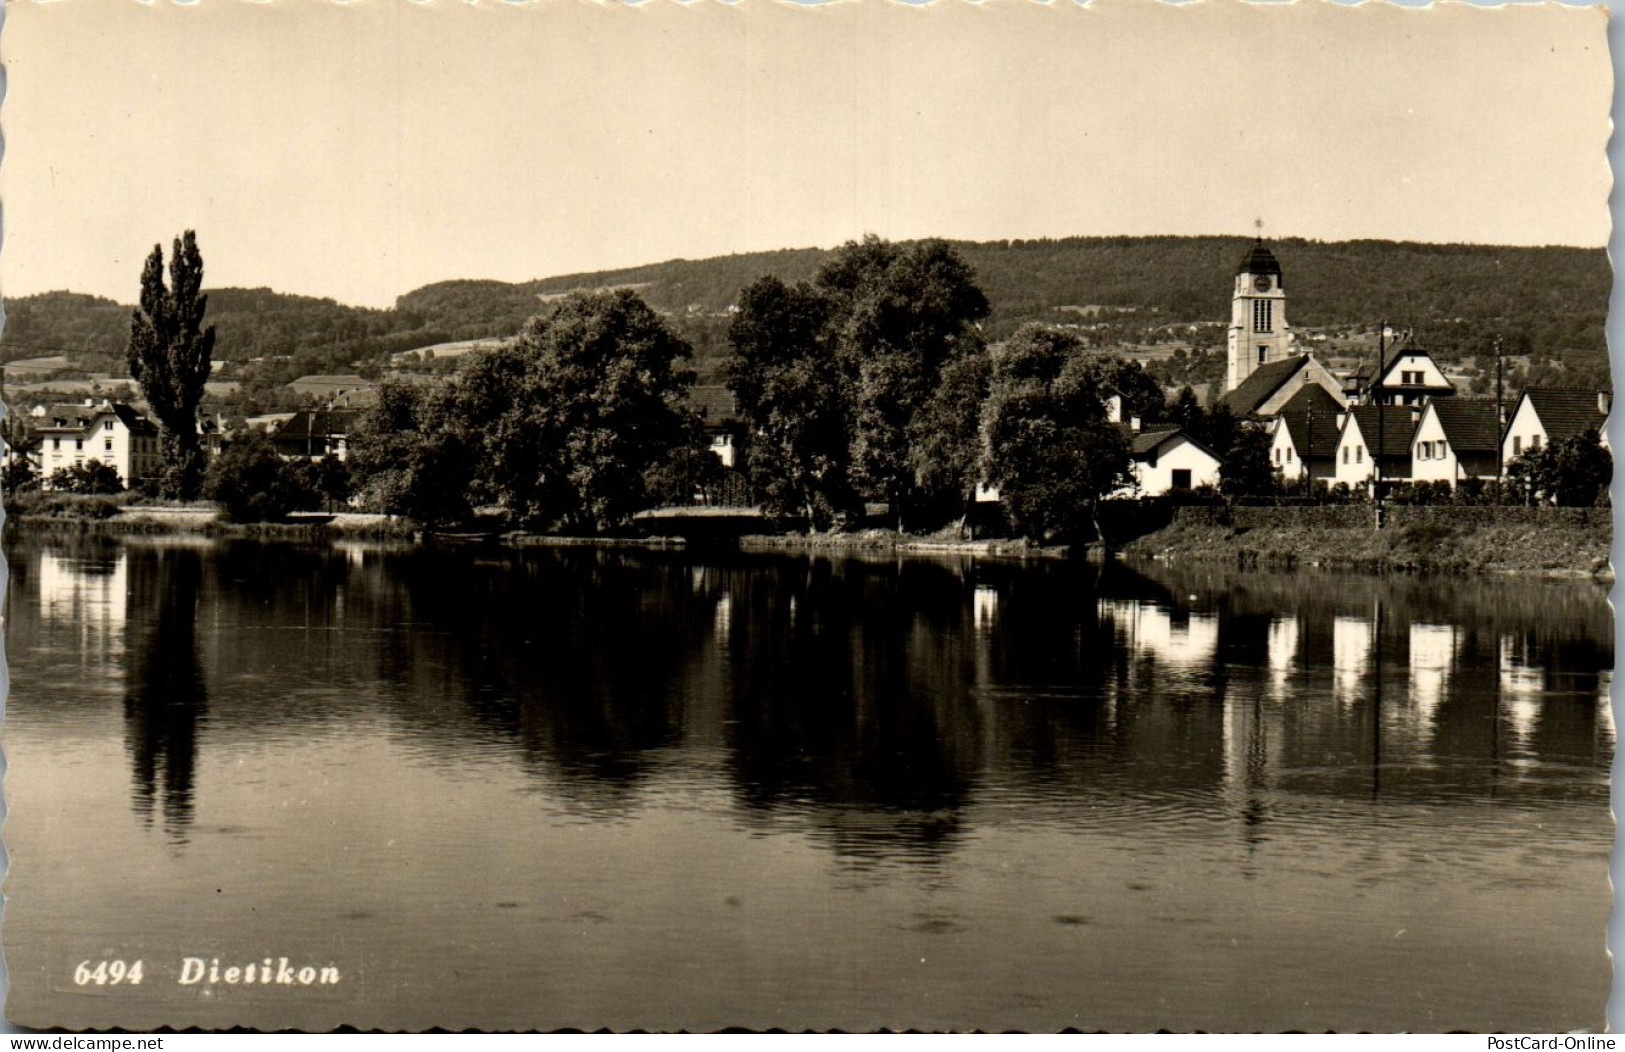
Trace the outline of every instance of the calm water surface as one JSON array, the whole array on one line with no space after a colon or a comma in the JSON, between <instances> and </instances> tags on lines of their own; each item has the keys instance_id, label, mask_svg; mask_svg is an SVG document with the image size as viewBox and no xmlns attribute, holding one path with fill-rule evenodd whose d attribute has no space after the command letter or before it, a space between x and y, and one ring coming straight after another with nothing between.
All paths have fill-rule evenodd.
<instances>
[{"instance_id":1,"label":"calm water surface","mask_svg":"<svg viewBox=\"0 0 1625 1052\"><path fill-rule=\"evenodd\" d=\"M1603 590L1589 583L1215 573L993 562L689 555L609 550L497 551L23 536L8 544L8 957L12 1019L24 1023L455 1027L803 1027L1550 1030L1602 1026L1607 991L1611 618ZM274 954L342 967L342 985L328 990L175 986L182 956L251 960ZM78 993L72 965L100 954L148 961L142 987Z\"/></svg>"}]
</instances>

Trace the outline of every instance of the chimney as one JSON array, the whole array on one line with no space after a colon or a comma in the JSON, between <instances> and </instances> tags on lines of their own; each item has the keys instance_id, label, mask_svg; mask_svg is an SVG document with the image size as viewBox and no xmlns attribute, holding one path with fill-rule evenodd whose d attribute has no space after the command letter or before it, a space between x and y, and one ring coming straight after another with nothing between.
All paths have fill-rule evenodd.
<instances>
[{"instance_id":1,"label":"chimney","mask_svg":"<svg viewBox=\"0 0 1625 1052\"><path fill-rule=\"evenodd\" d=\"M1606 416L1610 413L1611 407L1611 392L1606 390L1598 391L1597 400L1599 413Z\"/></svg>"},{"instance_id":2,"label":"chimney","mask_svg":"<svg viewBox=\"0 0 1625 1052\"><path fill-rule=\"evenodd\" d=\"M93 398L88 397L83 400L84 407L89 408L93 408L96 404Z\"/></svg>"},{"instance_id":3,"label":"chimney","mask_svg":"<svg viewBox=\"0 0 1625 1052\"><path fill-rule=\"evenodd\" d=\"M1133 433L1139 433L1141 429L1141 418L1137 415L1131 417L1130 426Z\"/></svg>"}]
</instances>

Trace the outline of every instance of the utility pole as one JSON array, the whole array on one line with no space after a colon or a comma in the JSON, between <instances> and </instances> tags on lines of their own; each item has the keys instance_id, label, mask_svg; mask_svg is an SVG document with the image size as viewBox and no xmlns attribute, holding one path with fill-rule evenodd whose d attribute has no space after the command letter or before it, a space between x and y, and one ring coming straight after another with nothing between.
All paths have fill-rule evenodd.
<instances>
[{"instance_id":1,"label":"utility pole","mask_svg":"<svg viewBox=\"0 0 1625 1052\"><path fill-rule=\"evenodd\" d=\"M1494 342L1496 365L1496 399L1495 404L1497 420L1497 439L1496 454L1497 466L1496 485L1497 491L1496 498L1498 504L1504 502L1505 467L1504 462L1504 431L1505 427L1503 397L1503 357L1501 336L1497 335Z\"/></svg>"},{"instance_id":2,"label":"utility pole","mask_svg":"<svg viewBox=\"0 0 1625 1052\"><path fill-rule=\"evenodd\" d=\"M1383 505L1381 461L1385 435L1385 408L1382 402L1382 383L1386 366L1385 356L1386 348L1387 323L1383 320L1379 330L1379 357L1377 373L1373 380L1374 401L1377 408L1378 435L1377 448L1372 458L1372 467L1374 480L1373 489L1375 500L1375 528L1381 529L1383 525Z\"/></svg>"},{"instance_id":3,"label":"utility pole","mask_svg":"<svg viewBox=\"0 0 1625 1052\"><path fill-rule=\"evenodd\" d=\"M1307 407L1305 436L1305 442L1306 448L1303 459L1303 464L1306 482L1305 487L1305 493L1307 497L1313 498L1313 431L1314 413L1313 402L1311 399Z\"/></svg>"}]
</instances>

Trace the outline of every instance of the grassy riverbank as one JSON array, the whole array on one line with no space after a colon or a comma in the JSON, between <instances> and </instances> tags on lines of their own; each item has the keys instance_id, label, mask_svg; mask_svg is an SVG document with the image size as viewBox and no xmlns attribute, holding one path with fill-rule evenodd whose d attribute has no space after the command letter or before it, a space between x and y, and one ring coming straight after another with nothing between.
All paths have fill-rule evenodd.
<instances>
[{"instance_id":1,"label":"grassy riverbank","mask_svg":"<svg viewBox=\"0 0 1625 1052\"><path fill-rule=\"evenodd\" d=\"M1436 507L1390 507L1382 530L1374 529L1374 512L1367 506L1326 507L1179 508L1167 526L1124 543L1119 550L1124 557L1291 568L1295 566L1466 573L1500 573L1557 576L1610 576L1611 508Z\"/></svg>"},{"instance_id":2,"label":"grassy riverbank","mask_svg":"<svg viewBox=\"0 0 1625 1052\"><path fill-rule=\"evenodd\" d=\"M1335 506L1137 508L1102 517L1114 549L1122 558L1291 569L1295 567L1610 578L1611 508L1404 506L1388 508L1383 530L1374 529L1374 513L1368 505ZM222 521L213 505L153 506L118 498L74 498L8 511L8 526L33 530L119 534L183 534L315 541L338 538L425 539L438 543L483 542L516 547L611 546L658 548L703 547L707 542L667 534L576 537L506 532L494 527L475 533L425 534L406 521L374 513L305 514L283 523L236 524ZM839 533L756 533L710 540L749 551L865 555L960 555L1003 558L1058 558L1100 554L1101 547L1043 546L1026 539L963 539L952 530L925 536L872 529Z\"/></svg>"}]
</instances>

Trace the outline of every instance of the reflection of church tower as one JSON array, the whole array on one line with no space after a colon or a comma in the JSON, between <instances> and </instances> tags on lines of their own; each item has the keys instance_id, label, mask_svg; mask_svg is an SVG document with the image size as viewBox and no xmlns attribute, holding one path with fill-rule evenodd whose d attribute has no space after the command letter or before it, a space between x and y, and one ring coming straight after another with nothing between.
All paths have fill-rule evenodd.
<instances>
[{"instance_id":1,"label":"reflection of church tower","mask_svg":"<svg viewBox=\"0 0 1625 1052\"><path fill-rule=\"evenodd\" d=\"M1237 267L1230 326L1228 332L1228 361L1226 390L1234 390L1259 366L1282 360L1292 353L1290 332L1284 313L1285 297L1281 266L1259 237Z\"/></svg>"}]
</instances>

